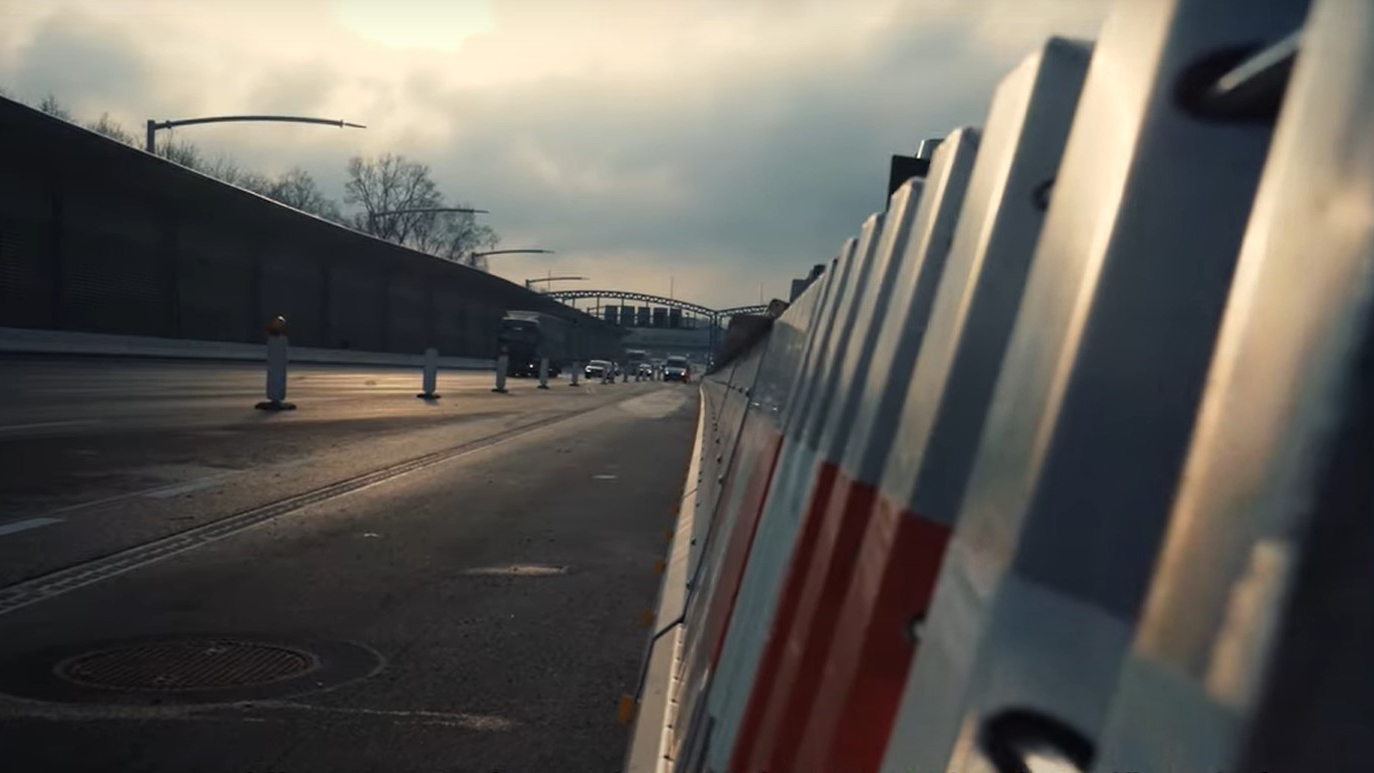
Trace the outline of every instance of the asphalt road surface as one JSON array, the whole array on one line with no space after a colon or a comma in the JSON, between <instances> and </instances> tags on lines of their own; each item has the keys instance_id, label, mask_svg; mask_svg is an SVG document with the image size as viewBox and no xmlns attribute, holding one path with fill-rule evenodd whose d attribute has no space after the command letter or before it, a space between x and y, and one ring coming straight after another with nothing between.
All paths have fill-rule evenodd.
<instances>
[{"instance_id":1,"label":"asphalt road surface","mask_svg":"<svg viewBox=\"0 0 1374 773\"><path fill-rule=\"evenodd\" d=\"M511 380L509 395L490 393L490 373L441 373L438 401L417 400L419 373L402 369L293 368L288 392L299 411L255 412L263 374L252 365L92 359L0 358L0 771L472 771L615 771L622 763L627 731L615 718L618 696L633 691L646 638L640 614L653 605L659 579L654 570L683 484L698 405L695 387L654 383L536 387L533 381Z\"/></svg>"}]
</instances>

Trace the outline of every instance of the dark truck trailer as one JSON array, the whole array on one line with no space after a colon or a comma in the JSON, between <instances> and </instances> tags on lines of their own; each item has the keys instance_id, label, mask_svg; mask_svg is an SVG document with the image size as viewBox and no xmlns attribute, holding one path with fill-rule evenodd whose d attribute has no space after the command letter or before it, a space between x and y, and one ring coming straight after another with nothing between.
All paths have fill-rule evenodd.
<instances>
[{"instance_id":1,"label":"dark truck trailer","mask_svg":"<svg viewBox=\"0 0 1374 773\"><path fill-rule=\"evenodd\" d=\"M549 361L549 377L556 377L564 368L569 366L569 323L561 318L547 313L528 311L508 311L502 320L498 341L502 349L509 357L509 375L514 376L538 377L540 357L547 357Z\"/></svg>"}]
</instances>

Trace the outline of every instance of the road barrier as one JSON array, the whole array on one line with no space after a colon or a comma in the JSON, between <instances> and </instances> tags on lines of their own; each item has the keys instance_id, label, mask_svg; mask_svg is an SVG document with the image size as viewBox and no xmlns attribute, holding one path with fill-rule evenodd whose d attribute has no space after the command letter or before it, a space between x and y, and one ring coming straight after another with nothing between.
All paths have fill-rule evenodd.
<instances>
[{"instance_id":1,"label":"road barrier","mask_svg":"<svg viewBox=\"0 0 1374 773\"><path fill-rule=\"evenodd\" d=\"M509 354L503 350L497 357L495 368L495 384L492 391L499 393L507 393L506 384L508 375L509 363Z\"/></svg>"},{"instance_id":2,"label":"road barrier","mask_svg":"<svg viewBox=\"0 0 1374 773\"><path fill-rule=\"evenodd\" d=\"M422 376L422 392L416 395L422 399L437 399L441 396L435 393L437 386L438 352L433 346L426 349L424 354L425 358Z\"/></svg>"},{"instance_id":3,"label":"road barrier","mask_svg":"<svg viewBox=\"0 0 1374 773\"><path fill-rule=\"evenodd\" d=\"M289 355L288 339L285 333L286 322L283 317L277 316L267 324L266 349L266 367L265 400L255 404L256 409L271 410L293 410L296 406L292 403L286 402L287 388L287 374Z\"/></svg>"},{"instance_id":4,"label":"road barrier","mask_svg":"<svg viewBox=\"0 0 1374 773\"><path fill-rule=\"evenodd\" d=\"M1371 517L1374 367L1374 8L1355 0L1300 0L1119 0L1095 44L1053 38L1000 83L983 127L956 129L937 148L925 178L908 181L758 340L702 380L702 425L648 651L626 770L695 772L1358 770L1368 765L1359 734L1374 721L1369 651L1374 650L1374 521Z\"/></svg>"}]
</instances>

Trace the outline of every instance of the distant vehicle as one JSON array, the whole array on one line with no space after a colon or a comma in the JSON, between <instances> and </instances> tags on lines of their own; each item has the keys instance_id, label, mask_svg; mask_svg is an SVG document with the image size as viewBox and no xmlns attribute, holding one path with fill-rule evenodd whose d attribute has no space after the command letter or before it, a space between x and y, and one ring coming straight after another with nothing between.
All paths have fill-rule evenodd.
<instances>
[{"instance_id":1,"label":"distant vehicle","mask_svg":"<svg viewBox=\"0 0 1374 773\"><path fill-rule=\"evenodd\" d=\"M663 381L678 381L684 383L689 382L691 377L691 366L686 357L678 356L669 356L665 361L663 372Z\"/></svg>"},{"instance_id":2,"label":"distant vehicle","mask_svg":"<svg viewBox=\"0 0 1374 773\"><path fill-rule=\"evenodd\" d=\"M545 356L549 361L548 377L557 377L565 363L567 344L567 322L561 318L540 312L526 311L508 311L501 323L498 341L509 357L508 373L513 376L538 376L540 359Z\"/></svg>"},{"instance_id":3,"label":"distant vehicle","mask_svg":"<svg viewBox=\"0 0 1374 773\"><path fill-rule=\"evenodd\" d=\"M587 379L605 379L608 371L612 366L610 362L605 360L592 360L584 367L584 374Z\"/></svg>"},{"instance_id":4,"label":"distant vehicle","mask_svg":"<svg viewBox=\"0 0 1374 773\"><path fill-rule=\"evenodd\" d=\"M648 354L645 350L629 349L625 351L626 367L626 371L634 374L637 379L643 375L642 370L642 364L646 363L648 358Z\"/></svg>"},{"instance_id":5,"label":"distant vehicle","mask_svg":"<svg viewBox=\"0 0 1374 773\"><path fill-rule=\"evenodd\" d=\"M647 362L639 363L636 374L639 377L646 378L652 380L654 377L654 366Z\"/></svg>"}]
</instances>

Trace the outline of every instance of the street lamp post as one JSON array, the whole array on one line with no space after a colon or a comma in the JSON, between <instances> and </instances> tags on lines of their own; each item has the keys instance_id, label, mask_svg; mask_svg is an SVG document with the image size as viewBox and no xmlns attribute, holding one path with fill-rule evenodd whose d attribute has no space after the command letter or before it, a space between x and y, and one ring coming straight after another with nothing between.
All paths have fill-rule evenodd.
<instances>
[{"instance_id":1,"label":"street lamp post","mask_svg":"<svg viewBox=\"0 0 1374 773\"><path fill-rule=\"evenodd\" d=\"M370 225L377 217L395 215L431 213L458 213L489 214L489 211L482 209L450 207L426 207L422 208L409 208L368 213L368 220Z\"/></svg>"},{"instance_id":2,"label":"street lamp post","mask_svg":"<svg viewBox=\"0 0 1374 773\"><path fill-rule=\"evenodd\" d=\"M525 280L525 285L527 289L533 289L533 285L537 283L560 281L578 281L587 280L587 277L579 276L550 276L543 278L530 278Z\"/></svg>"},{"instance_id":3,"label":"street lamp post","mask_svg":"<svg viewBox=\"0 0 1374 773\"><path fill-rule=\"evenodd\" d=\"M556 251L543 249L504 249L473 253L473 257L484 257L493 255L522 253L527 254L552 254Z\"/></svg>"},{"instance_id":4,"label":"street lamp post","mask_svg":"<svg viewBox=\"0 0 1374 773\"><path fill-rule=\"evenodd\" d=\"M295 116L273 115L229 115L159 121L148 119L146 123L146 143L145 150L151 154L155 150L155 131L183 126L210 123L235 122L279 122L302 123L337 126L341 128L366 128L365 125L349 122L339 119L329 119Z\"/></svg>"}]
</instances>

